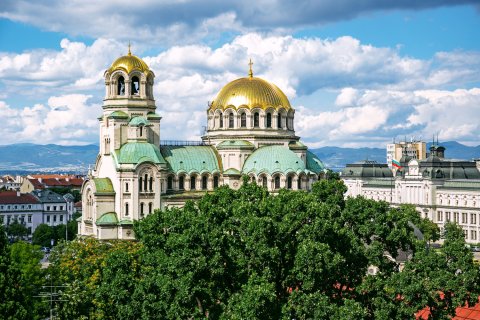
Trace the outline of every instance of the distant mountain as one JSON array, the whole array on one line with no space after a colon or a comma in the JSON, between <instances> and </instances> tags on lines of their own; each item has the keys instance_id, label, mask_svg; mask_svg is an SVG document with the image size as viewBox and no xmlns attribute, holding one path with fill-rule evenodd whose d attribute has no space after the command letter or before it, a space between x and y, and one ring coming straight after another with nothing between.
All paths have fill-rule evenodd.
<instances>
[{"instance_id":1,"label":"distant mountain","mask_svg":"<svg viewBox=\"0 0 480 320\"><path fill-rule=\"evenodd\" d=\"M47 145L38 145L25 143L0 146L0 173L7 173L24 174L30 172L57 172L86 173L89 167L95 163L99 148L97 145L72 146L63 146L51 144ZM386 148L351 148L333 147L329 146L310 150L320 158L329 169L336 170L341 170L346 164L368 159L382 163L386 162ZM472 147L466 146L454 141L449 141L440 144L446 148L445 156L449 158L470 160L474 158L480 158L480 146ZM426 144L429 147L431 143Z\"/></svg>"},{"instance_id":2,"label":"distant mountain","mask_svg":"<svg viewBox=\"0 0 480 320\"><path fill-rule=\"evenodd\" d=\"M43 145L24 143L22 144L16 144L0 146L0 173L12 173L21 174L25 172L62 172L85 173L87 172L89 165L94 165L99 147L96 145L74 146L63 146L51 144Z\"/></svg>"},{"instance_id":3,"label":"distant mountain","mask_svg":"<svg viewBox=\"0 0 480 320\"><path fill-rule=\"evenodd\" d=\"M364 160L374 160L380 163L386 163L386 148L352 148L330 147L328 146L310 150L321 159L328 168L337 171L345 167L346 164ZM470 147L454 141L441 142L440 144L446 148L445 155L447 158L471 160L475 158L480 158L480 146ZM427 143L427 151L431 144L432 143Z\"/></svg>"}]
</instances>

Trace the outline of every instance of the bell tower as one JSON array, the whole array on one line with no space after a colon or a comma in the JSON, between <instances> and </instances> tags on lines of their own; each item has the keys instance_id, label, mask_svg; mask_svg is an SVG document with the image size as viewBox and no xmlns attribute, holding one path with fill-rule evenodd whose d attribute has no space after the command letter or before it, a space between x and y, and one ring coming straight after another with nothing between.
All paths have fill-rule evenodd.
<instances>
[{"instance_id":1,"label":"bell tower","mask_svg":"<svg viewBox=\"0 0 480 320\"><path fill-rule=\"evenodd\" d=\"M147 142L158 146L160 142L160 123L161 117L155 113L156 107L153 95L154 74L143 60L131 53L130 44L127 55L122 56L114 61L110 67L104 72L105 86L105 96L103 106L103 112L102 116L98 118L100 122L100 153L107 156L119 148L127 142L133 140Z\"/></svg>"}]
</instances>

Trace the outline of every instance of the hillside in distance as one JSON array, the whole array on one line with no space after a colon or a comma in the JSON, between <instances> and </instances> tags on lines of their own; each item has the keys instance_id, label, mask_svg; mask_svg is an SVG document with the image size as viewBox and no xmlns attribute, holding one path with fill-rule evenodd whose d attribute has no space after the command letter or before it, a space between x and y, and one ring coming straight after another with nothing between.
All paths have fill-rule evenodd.
<instances>
[{"instance_id":1,"label":"hillside in distance","mask_svg":"<svg viewBox=\"0 0 480 320\"><path fill-rule=\"evenodd\" d=\"M25 174L31 172L59 172L85 174L88 170L88 168L94 165L99 149L98 145L70 146L64 146L52 144L42 145L23 143L21 144L16 144L0 146L0 173ZM386 148L347 148L328 146L309 150L315 154L323 161L327 168L337 171L342 169L346 164L364 160L372 160L382 163L386 162ZM440 144L446 148L445 154L447 158L462 159L470 160L476 158L480 158L480 146L472 147L464 145L454 141L448 141ZM432 144L428 143L428 147Z\"/></svg>"},{"instance_id":2,"label":"hillside in distance","mask_svg":"<svg viewBox=\"0 0 480 320\"><path fill-rule=\"evenodd\" d=\"M98 145L70 146L64 146L52 144L43 145L23 143L21 144L4 145L0 146L0 172L7 173L23 174L23 172L59 172L78 173L83 174L87 172L89 166L92 166L95 162L96 157L98 153Z\"/></svg>"}]
</instances>

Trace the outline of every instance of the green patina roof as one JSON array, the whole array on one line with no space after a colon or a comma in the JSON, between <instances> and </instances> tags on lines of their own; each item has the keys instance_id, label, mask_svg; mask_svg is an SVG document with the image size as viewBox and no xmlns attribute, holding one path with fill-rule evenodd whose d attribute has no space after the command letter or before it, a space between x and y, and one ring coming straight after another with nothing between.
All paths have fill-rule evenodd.
<instances>
[{"instance_id":1,"label":"green patina roof","mask_svg":"<svg viewBox=\"0 0 480 320\"><path fill-rule=\"evenodd\" d=\"M129 142L125 144L119 149L115 151L116 160L118 164L137 164L145 162L151 162L157 164L166 164L165 160L162 156L158 147L152 144L145 142Z\"/></svg>"},{"instance_id":2,"label":"green patina roof","mask_svg":"<svg viewBox=\"0 0 480 320\"><path fill-rule=\"evenodd\" d=\"M114 212L108 212L103 214L96 220L96 224L99 225L117 225L118 223L117 214Z\"/></svg>"},{"instance_id":3,"label":"green patina roof","mask_svg":"<svg viewBox=\"0 0 480 320\"><path fill-rule=\"evenodd\" d=\"M131 220L125 219L123 219L119 221L118 224L121 225L133 225L133 221Z\"/></svg>"},{"instance_id":4,"label":"green patina roof","mask_svg":"<svg viewBox=\"0 0 480 320\"><path fill-rule=\"evenodd\" d=\"M223 141L215 147L219 150L226 149L254 149L254 145L251 143L245 140L225 140L227 141Z\"/></svg>"},{"instance_id":5,"label":"green patina roof","mask_svg":"<svg viewBox=\"0 0 480 320\"><path fill-rule=\"evenodd\" d=\"M209 146L161 146L161 153L170 166L171 170L175 173L184 172L189 174L195 172L201 173L206 172L212 173L221 171L221 167L219 163L219 159L217 154L213 147Z\"/></svg>"},{"instance_id":6,"label":"green patina roof","mask_svg":"<svg viewBox=\"0 0 480 320\"><path fill-rule=\"evenodd\" d=\"M318 159L316 155L309 151L307 151L306 155L306 159L307 169L317 174L321 173L321 172L325 171L325 167L323 163L320 159Z\"/></svg>"},{"instance_id":7,"label":"green patina roof","mask_svg":"<svg viewBox=\"0 0 480 320\"><path fill-rule=\"evenodd\" d=\"M121 119L127 119L129 118L128 114L122 111L113 111L108 117L108 118Z\"/></svg>"},{"instance_id":8,"label":"green patina roof","mask_svg":"<svg viewBox=\"0 0 480 320\"><path fill-rule=\"evenodd\" d=\"M96 194L110 194L115 193L111 180L108 178L93 178L93 180L95 184Z\"/></svg>"},{"instance_id":9,"label":"green patina roof","mask_svg":"<svg viewBox=\"0 0 480 320\"><path fill-rule=\"evenodd\" d=\"M242 172L246 174L252 173L259 174L263 172L270 174L270 175L276 172L280 172L286 174L292 172L298 173L301 172L307 172L304 162L293 152L289 149L283 146L265 146L259 148L250 155L245 162L243 167Z\"/></svg>"},{"instance_id":10,"label":"green patina roof","mask_svg":"<svg viewBox=\"0 0 480 320\"><path fill-rule=\"evenodd\" d=\"M158 120L156 119L161 119L161 116L155 113L148 113L147 115L147 119Z\"/></svg>"},{"instance_id":11,"label":"green patina roof","mask_svg":"<svg viewBox=\"0 0 480 320\"><path fill-rule=\"evenodd\" d=\"M241 175L241 172L234 168L230 168L222 173L225 175Z\"/></svg>"},{"instance_id":12,"label":"green patina roof","mask_svg":"<svg viewBox=\"0 0 480 320\"><path fill-rule=\"evenodd\" d=\"M449 189L454 189L458 188L467 189L480 189L480 180L471 180L464 179L460 180L447 180L443 185L438 187L438 188Z\"/></svg>"},{"instance_id":13,"label":"green patina roof","mask_svg":"<svg viewBox=\"0 0 480 320\"><path fill-rule=\"evenodd\" d=\"M307 150L307 148L304 144L299 141L292 141L294 142L290 142L288 146L291 149L303 150Z\"/></svg>"},{"instance_id":14,"label":"green patina roof","mask_svg":"<svg viewBox=\"0 0 480 320\"><path fill-rule=\"evenodd\" d=\"M145 118L140 116L136 116L131 119L129 123L130 126L145 126L150 125L150 122Z\"/></svg>"}]
</instances>

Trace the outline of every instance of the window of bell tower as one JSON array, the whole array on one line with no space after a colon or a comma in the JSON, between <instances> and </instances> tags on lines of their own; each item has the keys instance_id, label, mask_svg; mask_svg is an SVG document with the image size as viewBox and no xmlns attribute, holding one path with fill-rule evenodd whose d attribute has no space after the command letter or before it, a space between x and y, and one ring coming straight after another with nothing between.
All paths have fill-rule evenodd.
<instances>
[{"instance_id":1,"label":"window of bell tower","mask_svg":"<svg viewBox=\"0 0 480 320\"><path fill-rule=\"evenodd\" d=\"M132 77L131 86L131 94L134 95L139 95L140 89L140 82L138 77L137 76L133 76L135 77Z\"/></svg>"},{"instance_id":2,"label":"window of bell tower","mask_svg":"<svg viewBox=\"0 0 480 320\"><path fill-rule=\"evenodd\" d=\"M125 95L125 81L123 76L120 76L117 81L117 95L121 95L121 96Z\"/></svg>"}]
</instances>

